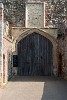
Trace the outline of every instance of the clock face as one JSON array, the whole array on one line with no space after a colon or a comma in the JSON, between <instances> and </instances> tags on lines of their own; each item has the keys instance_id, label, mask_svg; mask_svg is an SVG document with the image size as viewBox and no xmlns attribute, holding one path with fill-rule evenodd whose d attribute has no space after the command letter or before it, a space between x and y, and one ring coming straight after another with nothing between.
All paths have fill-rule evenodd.
<instances>
[{"instance_id":1,"label":"clock face","mask_svg":"<svg viewBox=\"0 0 67 100\"><path fill-rule=\"evenodd\" d=\"M44 4L42 3L30 3L26 4L26 27L44 27Z\"/></svg>"}]
</instances>

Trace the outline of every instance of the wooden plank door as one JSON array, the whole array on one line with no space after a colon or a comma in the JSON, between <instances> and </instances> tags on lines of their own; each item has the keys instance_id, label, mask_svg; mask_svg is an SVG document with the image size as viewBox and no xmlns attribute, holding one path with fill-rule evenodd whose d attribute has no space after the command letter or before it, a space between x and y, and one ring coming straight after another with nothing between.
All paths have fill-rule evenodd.
<instances>
[{"instance_id":1,"label":"wooden plank door","mask_svg":"<svg viewBox=\"0 0 67 100\"><path fill-rule=\"evenodd\" d=\"M52 44L48 39L37 33L31 33L33 34L29 35L20 41L17 46L18 48L18 75L22 75L20 76L25 75L23 76L27 75L30 76L34 75L32 76L37 75L51 75L52 73L52 46L53 48Z\"/></svg>"}]
</instances>

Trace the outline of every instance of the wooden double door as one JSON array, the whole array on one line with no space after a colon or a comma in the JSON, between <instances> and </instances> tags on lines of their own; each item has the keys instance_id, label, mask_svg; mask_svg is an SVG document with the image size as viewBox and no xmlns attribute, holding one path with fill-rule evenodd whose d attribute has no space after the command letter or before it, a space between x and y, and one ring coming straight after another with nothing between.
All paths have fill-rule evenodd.
<instances>
[{"instance_id":1,"label":"wooden double door","mask_svg":"<svg viewBox=\"0 0 67 100\"><path fill-rule=\"evenodd\" d=\"M18 52L18 75L25 76L34 76L41 75L39 76L51 75L52 73L52 48L53 48L52 44L48 39L43 36L39 34L34 32L34 33L31 34L25 37L24 39L20 40L20 41L17 46Z\"/></svg>"}]
</instances>

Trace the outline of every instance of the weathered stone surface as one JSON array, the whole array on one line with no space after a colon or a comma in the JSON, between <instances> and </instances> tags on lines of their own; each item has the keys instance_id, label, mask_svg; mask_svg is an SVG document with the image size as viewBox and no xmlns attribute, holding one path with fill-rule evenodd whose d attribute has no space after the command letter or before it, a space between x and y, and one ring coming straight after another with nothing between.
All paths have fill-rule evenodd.
<instances>
[{"instance_id":1,"label":"weathered stone surface","mask_svg":"<svg viewBox=\"0 0 67 100\"><path fill-rule=\"evenodd\" d=\"M44 27L45 25L45 3L31 3L33 2L29 3L30 2L26 3L26 27L31 28L40 27Z\"/></svg>"},{"instance_id":2,"label":"weathered stone surface","mask_svg":"<svg viewBox=\"0 0 67 100\"><path fill-rule=\"evenodd\" d=\"M4 63L5 63L3 67L4 72L3 75L3 82L6 83L8 79L11 75L12 61L11 56L12 56L11 52L12 48L12 41L8 38L6 37L7 36L3 37L3 56L5 56L5 59L3 59Z\"/></svg>"},{"instance_id":3,"label":"weathered stone surface","mask_svg":"<svg viewBox=\"0 0 67 100\"><path fill-rule=\"evenodd\" d=\"M3 68L2 61L3 60L2 53L2 46L3 48L2 43L3 31L3 6L4 5L0 4L0 84L2 81L2 75L3 71L2 68L3 70L2 66Z\"/></svg>"},{"instance_id":4,"label":"weathered stone surface","mask_svg":"<svg viewBox=\"0 0 67 100\"><path fill-rule=\"evenodd\" d=\"M3 53L2 55L2 5L0 5L0 68L1 70L2 63L3 63L4 66L3 67L2 72L0 71L0 77L1 75L0 79L1 79L3 74L3 79L4 81L2 82L7 82L8 76L12 75L11 74L11 49L12 49L13 54L17 54L17 43L22 39L28 35L34 33L32 32L36 32L42 35L51 41L53 45L53 60L52 58L53 62L53 74L56 75L59 73L63 74L60 76L67 78L67 36L60 38L58 40L57 44L56 43L57 35L57 28L53 28L45 27L44 29L44 26L47 26L44 19L46 15L45 14L47 12L46 10L44 14L45 7L46 5L43 4L45 3L39 2L35 3L35 0L34 0L33 4L31 0L28 0L30 1L26 3L26 27L20 27L21 26L19 21L18 25L19 23L19 27L13 27L12 28L12 34L11 32L13 43L12 42L8 37L9 33L9 29L10 27L8 23L5 23L4 31L4 35L5 35L3 38ZM58 71L59 67L58 69L58 63L60 68L61 66L62 68L63 69L59 69L63 72ZM62 57L62 62L58 55L60 54L58 53L60 53ZM3 54L5 55L4 59L5 58L4 60L3 58L3 62L2 61L2 59ZM56 48L57 46L55 46L58 45L57 51ZM13 69L16 70L16 69L17 68ZM57 55L55 54L57 53ZM57 58L56 56L57 56L58 56ZM9 70L9 72L7 71ZM17 23L17 20L16 21ZM7 73L8 72L8 75Z\"/></svg>"},{"instance_id":5,"label":"weathered stone surface","mask_svg":"<svg viewBox=\"0 0 67 100\"><path fill-rule=\"evenodd\" d=\"M58 47L59 45L58 52L58 56L60 52L62 56L61 63L62 61L62 66L60 66L62 69L62 76L67 79L67 35L65 35L65 36L58 39Z\"/></svg>"},{"instance_id":6,"label":"weathered stone surface","mask_svg":"<svg viewBox=\"0 0 67 100\"><path fill-rule=\"evenodd\" d=\"M12 27L12 35L13 39L15 39L19 37L19 36L23 34L27 31L37 29L38 31L38 29L45 32L51 36L55 38L57 38L57 30L59 29L51 28L28 28L16 27Z\"/></svg>"}]
</instances>

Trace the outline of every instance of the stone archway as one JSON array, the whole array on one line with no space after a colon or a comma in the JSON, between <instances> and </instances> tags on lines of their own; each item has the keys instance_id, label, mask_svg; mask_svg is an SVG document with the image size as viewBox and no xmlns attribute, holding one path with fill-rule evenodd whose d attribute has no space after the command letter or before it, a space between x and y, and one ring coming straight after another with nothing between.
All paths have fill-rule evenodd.
<instances>
[{"instance_id":1,"label":"stone archway","mask_svg":"<svg viewBox=\"0 0 67 100\"><path fill-rule=\"evenodd\" d=\"M56 39L47 33L41 30L37 29L31 29L21 34L16 40L16 55L18 53L17 50L17 46L18 42L25 38L27 36L33 33L34 32L35 32L41 35L46 38L51 42L53 46L53 50L52 54L54 54L52 56L53 60L52 58L53 66L53 74L55 74L56 76L57 72L57 61L56 48Z\"/></svg>"},{"instance_id":2,"label":"stone archway","mask_svg":"<svg viewBox=\"0 0 67 100\"><path fill-rule=\"evenodd\" d=\"M39 34L35 32L27 36L23 39L22 39L19 41L17 46L18 50L18 68L17 72L18 70L18 75L22 75L20 76L25 75L25 76L29 75L30 76L35 75L39 76L37 75L45 76L45 75L49 76L50 75L51 77L52 73L52 68L53 70L52 66L53 68L52 59L52 52L53 46L51 42L46 38Z\"/></svg>"}]
</instances>

